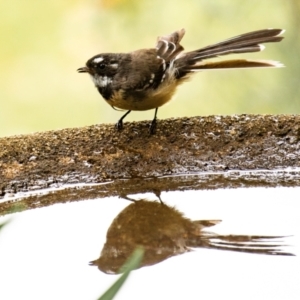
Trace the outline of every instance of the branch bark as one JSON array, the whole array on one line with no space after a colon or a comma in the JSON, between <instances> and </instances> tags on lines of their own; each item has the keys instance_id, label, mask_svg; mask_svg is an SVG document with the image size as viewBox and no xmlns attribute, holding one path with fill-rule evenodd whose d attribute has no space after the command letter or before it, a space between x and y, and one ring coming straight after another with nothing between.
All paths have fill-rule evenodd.
<instances>
[{"instance_id":1,"label":"branch bark","mask_svg":"<svg viewBox=\"0 0 300 300\"><path fill-rule=\"evenodd\" d=\"M98 125L82 128L76 128L45 132L19 136L0 138L0 185L2 197L20 192L45 189L56 185L102 183L114 182L114 189L119 188L108 195L127 193L127 186L122 188L122 180L129 179L139 183L141 178L151 178L155 179L175 175L181 175L217 172L223 173L232 170L265 170L285 168L289 167L296 168L300 166L299 154L300 148L300 116L294 115L236 115L232 116L214 116L159 120L156 135L149 135L149 122L139 122L125 123L124 130L118 133L112 125ZM154 186L153 191L161 189ZM134 191L134 186L129 191ZM106 189L102 187L102 192Z\"/></svg>"}]
</instances>

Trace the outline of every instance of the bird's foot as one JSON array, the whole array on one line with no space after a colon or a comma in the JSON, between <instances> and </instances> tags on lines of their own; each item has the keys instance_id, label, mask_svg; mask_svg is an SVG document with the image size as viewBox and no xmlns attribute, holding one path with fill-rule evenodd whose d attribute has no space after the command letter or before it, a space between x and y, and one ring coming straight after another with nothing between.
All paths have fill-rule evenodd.
<instances>
[{"instance_id":1,"label":"bird's foot","mask_svg":"<svg viewBox=\"0 0 300 300\"><path fill-rule=\"evenodd\" d=\"M121 131L123 128L123 122L121 118L115 125L115 128L119 131Z\"/></svg>"},{"instance_id":2,"label":"bird's foot","mask_svg":"<svg viewBox=\"0 0 300 300\"><path fill-rule=\"evenodd\" d=\"M149 132L151 136L152 135L155 134L156 130L156 127L157 123L156 118L154 118L151 123L149 128Z\"/></svg>"}]
</instances>

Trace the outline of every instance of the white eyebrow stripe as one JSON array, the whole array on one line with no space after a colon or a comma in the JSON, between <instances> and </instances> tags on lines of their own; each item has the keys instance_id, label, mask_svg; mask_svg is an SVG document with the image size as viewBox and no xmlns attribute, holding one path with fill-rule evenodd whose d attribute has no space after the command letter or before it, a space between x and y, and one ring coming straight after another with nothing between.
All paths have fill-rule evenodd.
<instances>
[{"instance_id":1,"label":"white eyebrow stripe","mask_svg":"<svg viewBox=\"0 0 300 300\"><path fill-rule=\"evenodd\" d=\"M96 63L102 62L104 59L103 57L98 57L94 59L93 62Z\"/></svg>"}]
</instances>

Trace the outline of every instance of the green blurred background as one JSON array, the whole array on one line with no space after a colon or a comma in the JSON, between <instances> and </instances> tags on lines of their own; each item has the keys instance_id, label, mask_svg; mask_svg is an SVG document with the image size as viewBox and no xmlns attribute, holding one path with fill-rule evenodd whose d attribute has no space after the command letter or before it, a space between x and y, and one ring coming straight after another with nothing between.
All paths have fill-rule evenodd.
<instances>
[{"instance_id":1,"label":"green blurred background","mask_svg":"<svg viewBox=\"0 0 300 300\"><path fill-rule=\"evenodd\" d=\"M286 68L274 69L239 70L205 72L199 73L188 83L181 86L171 102L159 110L158 117L163 118L201 115L250 113L261 114L300 113L300 105L298 97L300 73L300 42L298 36L300 25L300 0L251 0L246 1L234 0L192 0L186 1L130 0L50 0L39 1L33 0L0 0L0 35L1 39L0 56L0 136L4 136L73 127L77 127L100 123L115 123L123 113L114 110L105 103L86 74L77 74L76 69L83 66L89 57L102 52L124 52L154 46L158 35L164 35L183 27L187 30L183 43L186 50L193 50L248 31L272 27L286 29L285 38L282 43L266 44L267 48L262 53L244 54L236 57L279 60L285 64ZM126 120L135 120L152 119L154 111L131 113Z\"/></svg>"}]
</instances>

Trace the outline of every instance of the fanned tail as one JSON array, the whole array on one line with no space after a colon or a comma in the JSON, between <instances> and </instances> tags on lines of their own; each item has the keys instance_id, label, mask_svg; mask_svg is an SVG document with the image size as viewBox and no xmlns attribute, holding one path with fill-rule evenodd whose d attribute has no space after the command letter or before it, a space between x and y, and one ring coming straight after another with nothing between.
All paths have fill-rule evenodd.
<instances>
[{"instance_id":1,"label":"fanned tail","mask_svg":"<svg viewBox=\"0 0 300 300\"><path fill-rule=\"evenodd\" d=\"M240 35L212 45L193 51L183 54L175 60L175 66L177 69L177 77L181 78L192 72L193 72L205 69L218 69L241 68L264 67L278 67L282 66L280 63L266 60L232 60L217 62L204 62L203 60L229 54L245 53L262 51L264 47L261 43L279 42L284 38L280 35L285 31L281 29L264 29Z\"/></svg>"}]
</instances>

